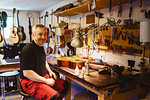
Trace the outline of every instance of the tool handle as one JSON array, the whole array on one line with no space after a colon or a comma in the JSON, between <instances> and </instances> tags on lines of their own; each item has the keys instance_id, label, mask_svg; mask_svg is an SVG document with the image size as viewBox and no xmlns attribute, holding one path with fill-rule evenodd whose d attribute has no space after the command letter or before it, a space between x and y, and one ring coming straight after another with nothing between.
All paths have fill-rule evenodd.
<instances>
[{"instance_id":1,"label":"tool handle","mask_svg":"<svg viewBox=\"0 0 150 100\"><path fill-rule=\"evenodd\" d=\"M142 0L139 0L139 7L142 7Z\"/></svg>"}]
</instances>

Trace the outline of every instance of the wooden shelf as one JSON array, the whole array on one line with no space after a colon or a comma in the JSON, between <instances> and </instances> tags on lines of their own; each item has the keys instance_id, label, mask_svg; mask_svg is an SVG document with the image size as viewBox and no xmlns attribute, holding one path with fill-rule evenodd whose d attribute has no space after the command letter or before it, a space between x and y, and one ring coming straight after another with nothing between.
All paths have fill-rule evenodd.
<instances>
[{"instance_id":1,"label":"wooden shelf","mask_svg":"<svg viewBox=\"0 0 150 100\"><path fill-rule=\"evenodd\" d=\"M63 11L56 13L55 14L55 15L62 16L69 16L78 15L79 14L88 12L88 4L83 4L85 5L81 5L77 7L76 7Z\"/></svg>"},{"instance_id":2,"label":"wooden shelf","mask_svg":"<svg viewBox=\"0 0 150 100\"><path fill-rule=\"evenodd\" d=\"M88 3L81 5L77 7L72 8L67 10L56 13L55 14L55 15L64 17L67 16L72 16L77 15L83 13L89 12L88 7ZM104 8L108 8L110 4L110 2L109 4L110 0L96 0L96 8L92 10L94 11L95 10L99 10ZM112 7L118 5L118 1L120 0L112 0ZM122 0L123 4L125 3L129 3L129 0Z\"/></svg>"}]
</instances>

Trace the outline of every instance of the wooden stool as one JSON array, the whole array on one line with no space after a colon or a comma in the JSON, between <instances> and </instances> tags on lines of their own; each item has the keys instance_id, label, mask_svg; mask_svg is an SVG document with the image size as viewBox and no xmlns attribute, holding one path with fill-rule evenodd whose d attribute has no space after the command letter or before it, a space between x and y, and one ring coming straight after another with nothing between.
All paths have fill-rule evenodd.
<instances>
[{"instance_id":1,"label":"wooden stool","mask_svg":"<svg viewBox=\"0 0 150 100\"><path fill-rule=\"evenodd\" d=\"M0 74L1 80L1 90L2 100L5 100L5 80L3 80L7 77L8 79L8 77L17 76L19 75L19 72L17 71L11 71L7 72L4 72Z\"/></svg>"}]
</instances>

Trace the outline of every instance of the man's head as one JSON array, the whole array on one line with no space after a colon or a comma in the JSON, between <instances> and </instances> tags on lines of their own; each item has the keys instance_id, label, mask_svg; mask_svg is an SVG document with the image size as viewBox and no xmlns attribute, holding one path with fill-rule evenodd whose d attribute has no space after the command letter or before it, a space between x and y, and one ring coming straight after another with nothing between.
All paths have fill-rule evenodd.
<instances>
[{"instance_id":1,"label":"man's head","mask_svg":"<svg viewBox=\"0 0 150 100\"><path fill-rule=\"evenodd\" d=\"M45 43L47 39L47 29L44 25L40 24L36 24L38 25L34 25L32 29L32 36L35 43L39 46L43 46L44 42Z\"/></svg>"}]
</instances>

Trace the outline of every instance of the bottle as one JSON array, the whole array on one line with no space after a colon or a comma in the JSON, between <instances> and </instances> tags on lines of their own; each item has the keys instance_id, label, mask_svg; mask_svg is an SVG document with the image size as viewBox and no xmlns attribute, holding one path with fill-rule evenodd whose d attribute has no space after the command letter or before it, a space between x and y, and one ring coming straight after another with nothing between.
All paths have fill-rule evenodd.
<instances>
[{"instance_id":1,"label":"bottle","mask_svg":"<svg viewBox=\"0 0 150 100\"><path fill-rule=\"evenodd\" d=\"M75 75L79 76L77 75L79 75L79 71L78 64L76 64L75 73Z\"/></svg>"},{"instance_id":2,"label":"bottle","mask_svg":"<svg viewBox=\"0 0 150 100\"><path fill-rule=\"evenodd\" d=\"M89 66L88 61L86 61L85 66L86 67L85 72L86 75L89 75Z\"/></svg>"},{"instance_id":3,"label":"bottle","mask_svg":"<svg viewBox=\"0 0 150 100\"><path fill-rule=\"evenodd\" d=\"M82 67L82 69L81 73L79 77L84 79L84 77L85 67Z\"/></svg>"}]
</instances>

